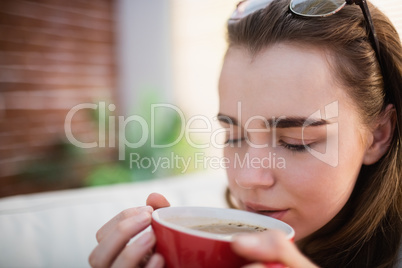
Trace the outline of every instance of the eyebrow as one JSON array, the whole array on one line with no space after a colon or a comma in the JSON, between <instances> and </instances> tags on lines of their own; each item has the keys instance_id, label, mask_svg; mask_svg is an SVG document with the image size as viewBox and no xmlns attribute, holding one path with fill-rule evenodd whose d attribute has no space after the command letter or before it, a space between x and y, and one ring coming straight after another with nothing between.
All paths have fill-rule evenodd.
<instances>
[{"instance_id":1,"label":"eyebrow","mask_svg":"<svg viewBox=\"0 0 402 268\"><path fill-rule=\"evenodd\" d=\"M277 128L287 128L302 127L306 126L310 127L326 125L330 123L326 120L324 119L315 119L304 117L280 117L278 118L274 118L270 119L264 118L266 123L265 125L268 126L273 126ZM217 116L218 121L231 125L239 125L237 120L234 118L230 116L219 113Z\"/></svg>"}]
</instances>

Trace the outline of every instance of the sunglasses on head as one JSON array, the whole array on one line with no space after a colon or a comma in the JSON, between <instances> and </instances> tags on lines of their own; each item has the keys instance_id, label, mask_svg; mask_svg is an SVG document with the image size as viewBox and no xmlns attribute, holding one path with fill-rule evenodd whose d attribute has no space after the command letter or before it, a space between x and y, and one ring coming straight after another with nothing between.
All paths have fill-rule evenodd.
<instances>
[{"instance_id":1,"label":"sunglasses on head","mask_svg":"<svg viewBox=\"0 0 402 268\"><path fill-rule=\"evenodd\" d=\"M381 62L379 43L374 27L374 26L366 0L291 0L289 7L290 11L297 15L307 17L324 17L332 15L336 13L346 5L356 4L360 7L366 21L369 37L382 71L384 72L383 66ZM275 0L246 0L240 2L227 23L234 23L252 13L266 7Z\"/></svg>"}]
</instances>

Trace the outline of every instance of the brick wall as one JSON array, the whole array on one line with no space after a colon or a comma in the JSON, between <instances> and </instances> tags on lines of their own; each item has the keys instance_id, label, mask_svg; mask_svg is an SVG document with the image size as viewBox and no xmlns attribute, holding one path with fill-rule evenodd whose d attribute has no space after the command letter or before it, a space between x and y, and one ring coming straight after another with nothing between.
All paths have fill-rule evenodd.
<instances>
[{"instance_id":1,"label":"brick wall","mask_svg":"<svg viewBox=\"0 0 402 268\"><path fill-rule=\"evenodd\" d=\"M103 161L108 161L110 150L89 149L81 150L67 144L64 129L64 120L69 110L77 104L88 102L95 103L99 101L114 102L114 40L112 9L113 0L0 0L0 196L39 191L78 187L82 185L82 179L92 166ZM74 116L72 128L75 137L81 141L96 141L98 136L96 123L87 109L79 112Z\"/></svg>"}]
</instances>

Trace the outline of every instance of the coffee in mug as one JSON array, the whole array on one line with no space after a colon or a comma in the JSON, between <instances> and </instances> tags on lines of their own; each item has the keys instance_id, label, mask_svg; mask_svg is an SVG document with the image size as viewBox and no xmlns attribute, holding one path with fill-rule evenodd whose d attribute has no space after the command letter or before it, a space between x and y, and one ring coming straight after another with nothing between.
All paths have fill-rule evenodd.
<instances>
[{"instance_id":1,"label":"coffee in mug","mask_svg":"<svg viewBox=\"0 0 402 268\"><path fill-rule=\"evenodd\" d=\"M231 248L231 242L234 236L240 233L251 232L262 232L269 229L275 229L283 231L289 240L293 240L294 236L294 231L290 226L283 222L273 218L249 212L232 209L197 207L168 207L155 210L152 215L152 228L156 236L156 251L164 257L167 268L238 268L250 263L250 261L243 258L234 253Z\"/></svg>"}]
</instances>

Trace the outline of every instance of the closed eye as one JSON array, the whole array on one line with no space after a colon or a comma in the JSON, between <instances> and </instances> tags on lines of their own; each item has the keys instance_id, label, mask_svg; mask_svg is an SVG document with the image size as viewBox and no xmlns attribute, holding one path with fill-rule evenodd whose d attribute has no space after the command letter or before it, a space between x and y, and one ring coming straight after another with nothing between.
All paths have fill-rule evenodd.
<instances>
[{"instance_id":1,"label":"closed eye","mask_svg":"<svg viewBox=\"0 0 402 268\"><path fill-rule=\"evenodd\" d=\"M225 142L225 144L234 145L239 143L245 140L245 139L243 136L242 138L232 139L227 139Z\"/></svg>"},{"instance_id":2,"label":"closed eye","mask_svg":"<svg viewBox=\"0 0 402 268\"><path fill-rule=\"evenodd\" d=\"M295 152L306 152L308 148L311 148L311 144L294 144L286 143L282 141L280 141L280 145L286 149Z\"/></svg>"}]
</instances>

